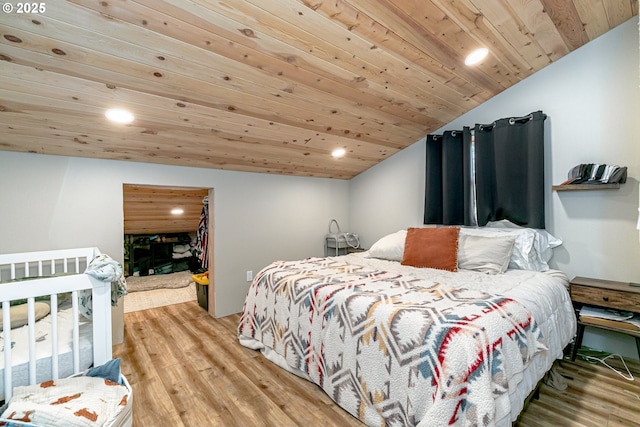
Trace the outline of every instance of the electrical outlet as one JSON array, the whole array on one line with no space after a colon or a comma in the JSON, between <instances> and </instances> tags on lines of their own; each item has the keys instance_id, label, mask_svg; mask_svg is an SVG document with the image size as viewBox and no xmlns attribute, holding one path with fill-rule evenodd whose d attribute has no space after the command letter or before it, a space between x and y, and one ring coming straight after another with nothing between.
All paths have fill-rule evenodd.
<instances>
[{"instance_id":1,"label":"electrical outlet","mask_svg":"<svg viewBox=\"0 0 640 427\"><path fill-rule=\"evenodd\" d=\"M251 282L253 279L253 272L251 271L246 271L246 280L247 282Z\"/></svg>"}]
</instances>

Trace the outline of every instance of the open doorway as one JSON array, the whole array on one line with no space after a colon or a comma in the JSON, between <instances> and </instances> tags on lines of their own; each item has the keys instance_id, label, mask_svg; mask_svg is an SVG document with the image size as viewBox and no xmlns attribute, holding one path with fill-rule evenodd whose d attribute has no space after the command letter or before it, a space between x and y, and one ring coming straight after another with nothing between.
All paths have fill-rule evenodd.
<instances>
[{"instance_id":1,"label":"open doorway","mask_svg":"<svg viewBox=\"0 0 640 427\"><path fill-rule=\"evenodd\" d=\"M200 306L213 314L214 313L212 285L203 285L200 279L197 284L193 279L194 275L207 273L214 268L210 260L213 256L205 250L211 248L212 235L211 214L213 202L213 189L204 188L123 184L123 192L125 273L130 293L124 299L124 312L134 311L193 300L197 300ZM202 218L206 214L207 223L203 232Z\"/></svg>"}]
</instances>

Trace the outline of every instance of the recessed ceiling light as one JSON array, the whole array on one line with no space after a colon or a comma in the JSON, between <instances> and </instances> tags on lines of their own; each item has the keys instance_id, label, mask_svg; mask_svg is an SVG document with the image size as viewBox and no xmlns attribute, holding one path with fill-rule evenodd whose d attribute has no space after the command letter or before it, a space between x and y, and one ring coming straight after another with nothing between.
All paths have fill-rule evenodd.
<instances>
[{"instance_id":1,"label":"recessed ceiling light","mask_svg":"<svg viewBox=\"0 0 640 427\"><path fill-rule=\"evenodd\" d=\"M184 213L184 210L180 208L176 208L171 210L171 214L176 215L180 215Z\"/></svg>"},{"instance_id":2,"label":"recessed ceiling light","mask_svg":"<svg viewBox=\"0 0 640 427\"><path fill-rule=\"evenodd\" d=\"M337 148L330 154L334 157L339 158L337 157L342 157L346 154L346 150L343 148Z\"/></svg>"},{"instance_id":3,"label":"recessed ceiling light","mask_svg":"<svg viewBox=\"0 0 640 427\"><path fill-rule=\"evenodd\" d=\"M109 109L105 112L105 116L110 120L117 123L124 124L128 124L132 123L134 119L134 115L128 111L123 109L119 109L115 108L116 109Z\"/></svg>"},{"instance_id":4,"label":"recessed ceiling light","mask_svg":"<svg viewBox=\"0 0 640 427\"><path fill-rule=\"evenodd\" d=\"M480 48L475 50L468 55L465 60L465 65L474 65L478 63L484 59L488 54L488 52L489 52L487 48Z\"/></svg>"}]
</instances>

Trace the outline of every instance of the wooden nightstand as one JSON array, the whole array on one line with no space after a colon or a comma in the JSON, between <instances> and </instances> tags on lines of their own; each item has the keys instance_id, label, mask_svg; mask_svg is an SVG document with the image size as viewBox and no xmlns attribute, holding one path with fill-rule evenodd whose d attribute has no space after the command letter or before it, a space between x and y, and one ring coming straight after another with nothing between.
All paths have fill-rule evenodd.
<instances>
[{"instance_id":1,"label":"wooden nightstand","mask_svg":"<svg viewBox=\"0 0 640 427\"><path fill-rule=\"evenodd\" d=\"M579 317L579 311L584 305L593 306L640 313L640 286L633 286L628 283L580 277L576 277L570 281L570 293L578 321L577 337L572 352L572 360L575 360L578 350L582 344L585 326L595 327L627 334L635 337L637 349L640 357L640 330L630 329L628 325L620 322L601 322L595 323Z\"/></svg>"}]
</instances>

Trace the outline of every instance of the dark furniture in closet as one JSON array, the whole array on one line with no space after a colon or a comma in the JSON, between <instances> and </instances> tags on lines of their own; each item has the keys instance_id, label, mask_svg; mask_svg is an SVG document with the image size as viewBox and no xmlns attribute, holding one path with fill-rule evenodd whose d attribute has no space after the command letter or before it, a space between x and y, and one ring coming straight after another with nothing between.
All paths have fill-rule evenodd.
<instances>
[{"instance_id":1,"label":"dark furniture in closet","mask_svg":"<svg viewBox=\"0 0 640 427\"><path fill-rule=\"evenodd\" d=\"M125 269L129 276L133 275L137 270L141 276L153 274L165 274L189 269L189 259L183 259L174 260L172 256L175 244L190 244L191 240L190 236L186 233L168 233L166 234L142 235L135 235L131 234L125 235Z\"/></svg>"}]
</instances>

